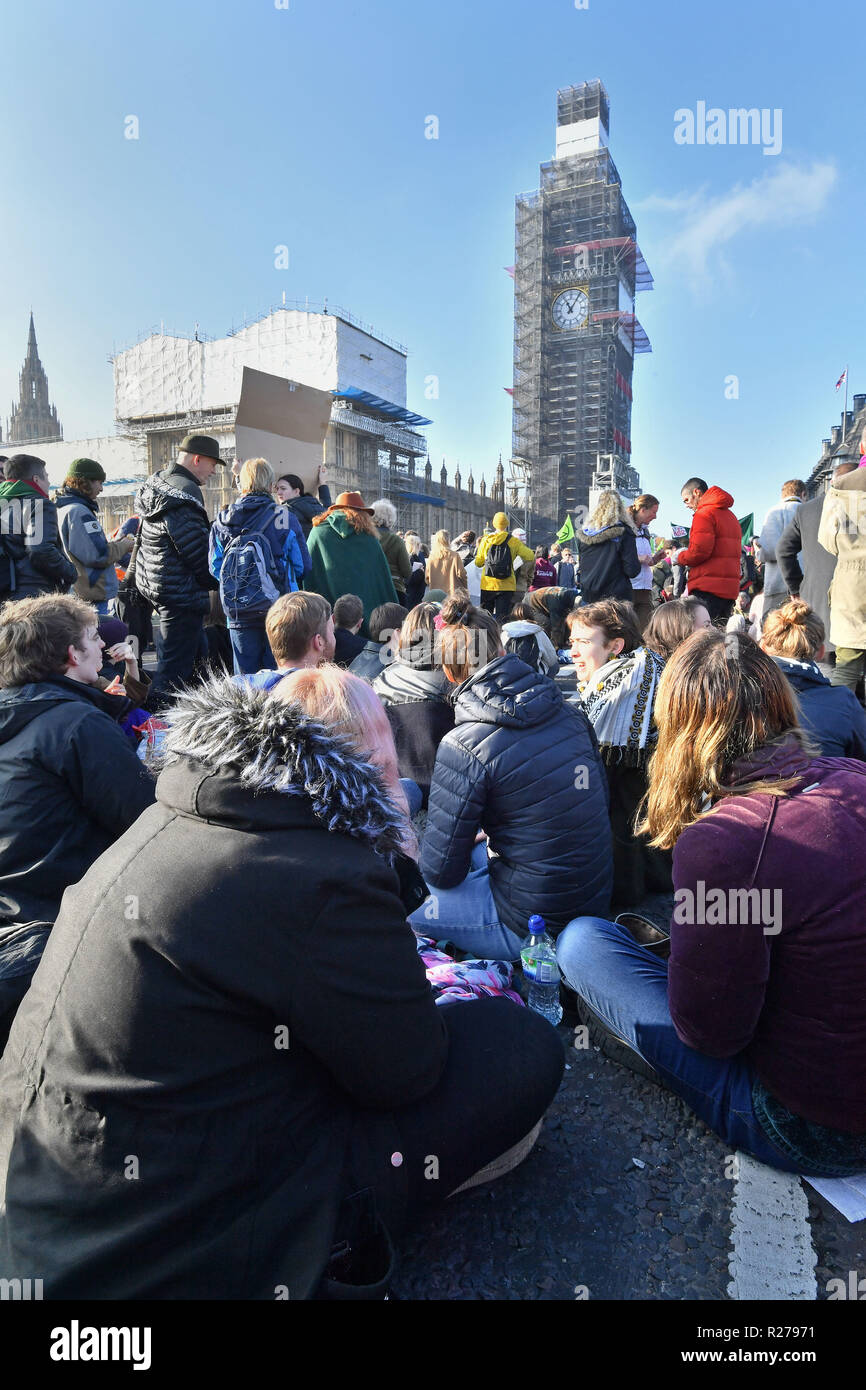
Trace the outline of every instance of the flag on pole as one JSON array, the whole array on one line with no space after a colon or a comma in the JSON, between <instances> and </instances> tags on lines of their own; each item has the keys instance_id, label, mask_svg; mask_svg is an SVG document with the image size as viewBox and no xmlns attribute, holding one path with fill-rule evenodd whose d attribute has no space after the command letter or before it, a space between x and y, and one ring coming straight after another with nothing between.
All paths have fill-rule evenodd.
<instances>
[{"instance_id":1,"label":"flag on pole","mask_svg":"<svg viewBox=\"0 0 866 1390\"><path fill-rule=\"evenodd\" d=\"M843 384L847 381L847 366L843 371L836 383L835 390L838 391Z\"/></svg>"},{"instance_id":2,"label":"flag on pole","mask_svg":"<svg viewBox=\"0 0 866 1390\"><path fill-rule=\"evenodd\" d=\"M565 521L556 536L557 543L563 544L574 539L575 535L571 514L567 514Z\"/></svg>"},{"instance_id":3,"label":"flag on pole","mask_svg":"<svg viewBox=\"0 0 866 1390\"><path fill-rule=\"evenodd\" d=\"M689 534L689 530L679 525L672 524L670 528L671 537L675 539L687 539Z\"/></svg>"},{"instance_id":4,"label":"flag on pole","mask_svg":"<svg viewBox=\"0 0 866 1390\"><path fill-rule=\"evenodd\" d=\"M752 513L739 520L741 531L742 544L744 545L752 541L754 537L754 514Z\"/></svg>"}]
</instances>

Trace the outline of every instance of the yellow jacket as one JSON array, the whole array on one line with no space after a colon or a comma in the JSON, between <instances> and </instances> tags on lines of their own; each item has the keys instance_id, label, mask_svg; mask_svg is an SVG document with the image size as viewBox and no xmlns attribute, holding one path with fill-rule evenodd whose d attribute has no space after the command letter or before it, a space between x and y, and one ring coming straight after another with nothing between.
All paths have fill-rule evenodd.
<instances>
[{"instance_id":1,"label":"yellow jacket","mask_svg":"<svg viewBox=\"0 0 866 1390\"><path fill-rule=\"evenodd\" d=\"M493 592L513 592L516 587L514 568L514 562L519 556L525 565L533 565L535 560L535 552L504 530L483 537L478 546L474 564L482 569L481 584L482 591ZM501 543L507 539L513 564L511 575L505 579L492 578L485 574L483 569L488 551L492 545Z\"/></svg>"}]
</instances>

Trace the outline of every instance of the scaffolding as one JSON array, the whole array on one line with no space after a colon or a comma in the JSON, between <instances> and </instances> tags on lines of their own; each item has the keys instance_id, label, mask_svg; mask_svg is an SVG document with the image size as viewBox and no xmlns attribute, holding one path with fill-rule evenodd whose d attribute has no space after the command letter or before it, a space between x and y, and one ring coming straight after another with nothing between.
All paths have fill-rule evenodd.
<instances>
[{"instance_id":1,"label":"scaffolding","mask_svg":"<svg viewBox=\"0 0 866 1390\"><path fill-rule=\"evenodd\" d=\"M600 456L630 456L633 361L637 352L651 351L649 341L634 312L635 294L652 288L653 280L637 242L635 224L624 198L619 174L606 144L610 113L608 96L601 81L561 90L557 95L557 126L566 127L561 156L540 165L539 189L516 199L514 289L513 454L528 463L532 480L531 510L539 534L560 524L565 513L587 503ZM579 288L588 296L584 322L566 331L552 320L551 307L559 292Z\"/></svg>"}]
</instances>

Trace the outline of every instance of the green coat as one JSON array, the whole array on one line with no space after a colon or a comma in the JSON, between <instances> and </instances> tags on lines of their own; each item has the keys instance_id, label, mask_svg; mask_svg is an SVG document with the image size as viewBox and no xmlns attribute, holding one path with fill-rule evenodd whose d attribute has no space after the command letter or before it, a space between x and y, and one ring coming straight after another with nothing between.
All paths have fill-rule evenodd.
<instances>
[{"instance_id":1,"label":"green coat","mask_svg":"<svg viewBox=\"0 0 866 1390\"><path fill-rule=\"evenodd\" d=\"M372 611L381 604L398 601L386 556L376 536L355 532L343 510L331 513L325 520L313 525L307 542L312 568L304 583L304 589L321 594L332 604L344 594L356 594L364 605L364 620L360 631L365 637L369 637L368 624Z\"/></svg>"}]
</instances>

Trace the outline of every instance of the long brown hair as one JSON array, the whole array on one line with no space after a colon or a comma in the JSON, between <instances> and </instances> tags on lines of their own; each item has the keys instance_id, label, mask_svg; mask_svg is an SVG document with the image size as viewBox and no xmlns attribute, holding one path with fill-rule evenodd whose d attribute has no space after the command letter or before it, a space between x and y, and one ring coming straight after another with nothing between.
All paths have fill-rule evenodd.
<instances>
[{"instance_id":1,"label":"long brown hair","mask_svg":"<svg viewBox=\"0 0 866 1390\"><path fill-rule=\"evenodd\" d=\"M664 660L668 660L683 641L687 640L695 630L695 610L703 605L695 597L664 602L654 611L644 634L644 644Z\"/></svg>"},{"instance_id":2,"label":"long brown hair","mask_svg":"<svg viewBox=\"0 0 866 1390\"><path fill-rule=\"evenodd\" d=\"M747 635L710 629L695 633L678 647L667 663L659 683L654 714L659 729L658 744L649 764L649 787L638 832L648 832L652 846L671 849L683 830L703 816L705 797L713 802L729 794L760 792L783 795L797 779L765 779L740 786L727 780L737 759L748 759L765 746L792 736L807 753L814 751L799 726L798 701L777 664Z\"/></svg>"}]
</instances>

